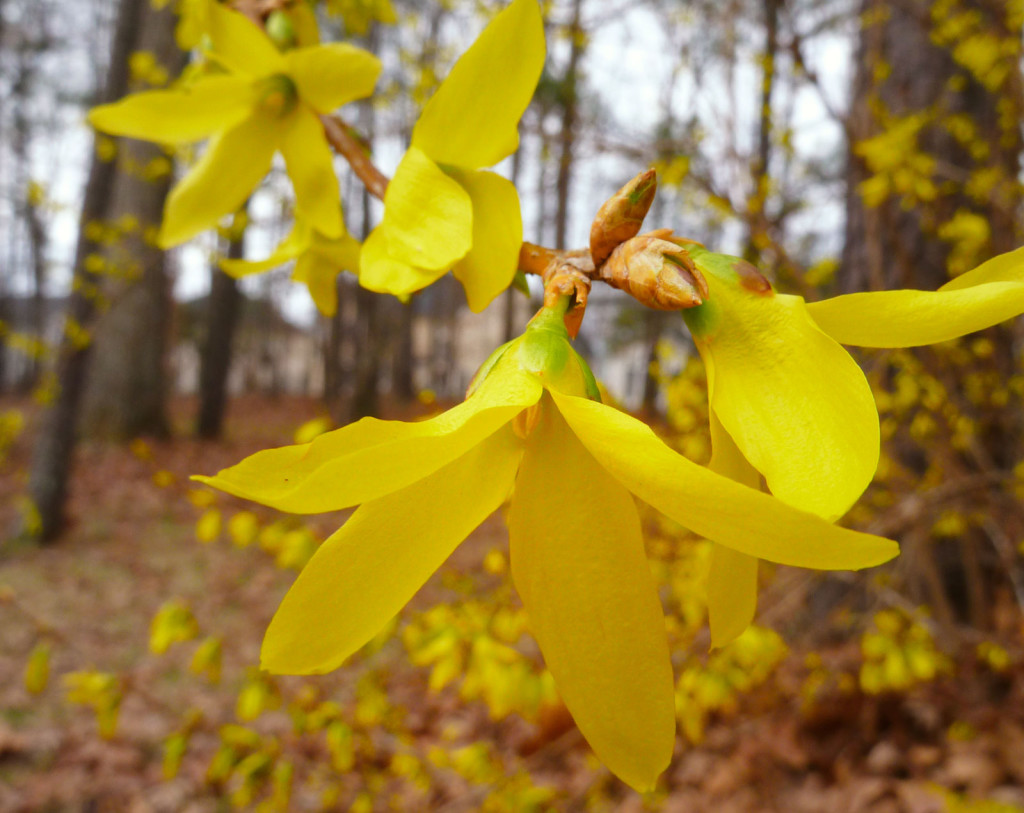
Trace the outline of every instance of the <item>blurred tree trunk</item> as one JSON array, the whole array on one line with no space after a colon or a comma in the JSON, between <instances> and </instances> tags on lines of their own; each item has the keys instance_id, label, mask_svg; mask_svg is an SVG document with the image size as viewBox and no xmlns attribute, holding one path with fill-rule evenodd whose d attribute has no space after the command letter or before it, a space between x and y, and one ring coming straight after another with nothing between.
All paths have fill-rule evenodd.
<instances>
[{"instance_id":1,"label":"blurred tree trunk","mask_svg":"<svg viewBox=\"0 0 1024 813\"><path fill-rule=\"evenodd\" d=\"M338 298L337 311L329 321L325 338L323 358L324 366L324 402L330 414L337 417L340 413L340 402L342 395L342 357L345 328L344 321L347 310L347 288L343 278L340 274L335 281Z\"/></svg>"},{"instance_id":2,"label":"blurred tree trunk","mask_svg":"<svg viewBox=\"0 0 1024 813\"><path fill-rule=\"evenodd\" d=\"M52 541L62 529L79 410L87 366L92 347L85 332L93 321L97 308L97 294L100 278L86 267L86 258L102 249L102 244L88 225L104 221L115 178L115 165L96 152L93 157L84 194L74 264L73 279L63 335L57 352L56 369L57 394L44 416L34 445L30 467L28 493L31 505L20 530L25 538L43 542ZM121 0L111 50L110 66L100 102L112 102L126 93L129 79L128 59L135 46L141 21L149 11L148 6L133 0Z\"/></svg>"},{"instance_id":3,"label":"blurred tree trunk","mask_svg":"<svg viewBox=\"0 0 1024 813\"><path fill-rule=\"evenodd\" d=\"M398 402L407 403L415 398L414 376L415 359L414 355L413 332L414 307L412 301L397 304L395 346L392 370L392 395Z\"/></svg>"},{"instance_id":4,"label":"blurred tree trunk","mask_svg":"<svg viewBox=\"0 0 1024 813\"><path fill-rule=\"evenodd\" d=\"M579 79L578 74L579 64L584 48L584 34L581 24L582 0L573 0L572 20L569 28L570 44L569 60L561 86L562 119L559 140L560 148L558 166L555 248L565 248L568 234L570 189L578 115L578 89Z\"/></svg>"},{"instance_id":5,"label":"blurred tree trunk","mask_svg":"<svg viewBox=\"0 0 1024 813\"><path fill-rule=\"evenodd\" d=\"M846 240L838 283L843 292L903 287L933 289L987 258L1017 246L1022 238L1020 173L1022 101L1020 30L1011 26L1009 4L959 0L944 7L921 0L896 3L862 0L860 37L850 112L846 204ZM963 388L965 377L979 375L1005 383L1017 369L1011 329L1003 327L986 332L994 350L985 357L968 354L966 363L940 347L916 350L927 371L945 386L950 407L977 427L969 449L899 435L892 447L907 468L918 473L941 471L943 479L1007 473L1021 457L1022 411L1019 396L1009 393L1009 404L968 397ZM907 579L916 599L930 602L946 623L961 618L981 627L991 623L992 596L1015 563L997 554L997 541L974 526L957 539L935 540L929 523L924 533L907 536ZM965 515L999 516L1014 539L1024 532L1021 517L995 505L978 505L947 503L939 508ZM956 48L975 35L996 38L980 50L1001 56L970 62L980 52ZM909 551L911 538L917 539L921 550ZM938 516L923 516L921 522L934 523Z\"/></svg>"},{"instance_id":6,"label":"blurred tree trunk","mask_svg":"<svg viewBox=\"0 0 1024 813\"><path fill-rule=\"evenodd\" d=\"M378 295L359 287L356 291L355 364L352 399L349 405L348 421L352 422L364 417L377 415L379 410L378 388L380 352L383 348L379 326Z\"/></svg>"},{"instance_id":7,"label":"blurred tree trunk","mask_svg":"<svg viewBox=\"0 0 1024 813\"><path fill-rule=\"evenodd\" d=\"M780 11L784 0L763 0L763 9L765 29L765 44L762 59L762 77L758 127L758 141L757 152L752 163L751 172L754 188L747 210L747 233L744 258L756 265L760 265L761 251L768 238L765 205L769 189L769 168L772 144L773 98L777 57L779 48L779 23Z\"/></svg>"},{"instance_id":8,"label":"blurred tree trunk","mask_svg":"<svg viewBox=\"0 0 1024 813\"><path fill-rule=\"evenodd\" d=\"M354 298L355 303L353 392L348 407L347 421L356 421L363 417L378 415L379 409L380 358L386 345L381 329L383 321L378 308L377 295L357 286ZM365 103L360 106L359 119L360 127L370 145L374 144L376 133L376 116L373 104ZM372 230L371 196L365 188L361 192L361 236L364 241ZM380 46L380 28L374 25L368 34L365 47L372 53L377 53ZM432 37L426 45L431 49L437 37Z\"/></svg>"},{"instance_id":9,"label":"blurred tree trunk","mask_svg":"<svg viewBox=\"0 0 1024 813\"><path fill-rule=\"evenodd\" d=\"M212 439L220 437L222 433L227 401L228 380L236 330L242 298L236 279L223 272L216 263L211 268L211 286L207 304L206 327L200 362L200 400L197 420L196 433L200 438ZM244 229L234 233L228 247L227 256L232 259L242 259L244 251Z\"/></svg>"},{"instance_id":10,"label":"blurred tree trunk","mask_svg":"<svg viewBox=\"0 0 1024 813\"><path fill-rule=\"evenodd\" d=\"M161 222L164 203L173 179L173 165L162 149L150 143L121 138L110 202L105 218L108 227L117 229L119 239L102 254L106 264L106 279L102 289L110 304L97 323L93 339L95 347L83 402L82 428L89 436L125 439L144 434L167 434L166 398L168 388L166 362L170 327L171 293L165 253L154 245L150 234ZM187 56L175 44L175 15L168 9L159 11L144 3L133 49L151 53L172 78L183 69Z\"/></svg>"},{"instance_id":11,"label":"blurred tree trunk","mask_svg":"<svg viewBox=\"0 0 1024 813\"><path fill-rule=\"evenodd\" d=\"M658 346L664 323L664 313L646 307L643 314L643 331L646 359L641 408L643 416L649 420L657 419L660 415L658 400L660 389L659 377L657 373L658 357Z\"/></svg>"},{"instance_id":12,"label":"blurred tree trunk","mask_svg":"<svg viewBox=\"0 0 1024 813\"><path fill-rule=\"evenodd\" d=\"M27 363L14 386L25 395L37 385L42 369L43 354L39 352L45 341L45 291L47 232L43 212L47 190L36 184L31 157L33 139L39 129L38 112L33 112L34 97L37 93L37 70L39 62L54 44L49 30L50 22L45 8L26 4L19 16L18 27L22 30L10 45L13 67L8 97L5 101L10 115L10 145L13 158L12 184L14 195L15 222L22 221L27 237L27 263L31 276L31 292L27 313L18 314L18 329L27 331L39 345L27 356ZM12 275L25 261L19 257L6 268ZM15 240L13 245L20 247L21 240Z\"/></svg>"},{"instance_id":13,"label":"blurred tree trunk","mask_svg":"<svg viewBox=\"0 0 1024 813\"><path fill-rule=\"evenodd\" d=\"M879 0L862 0L861 19L866 21L860 35L849 124L850 140L846 195L847 221L841 285L844 291L908 287L936 288L948 280L950 270L961 272L989 256L1012 249L1020 240L1020 192L1021 116L1020 32L1007 30L1009 9L979 0L958 0L953 9L978 15L988 29L1017 54L1007 56L1002 64L1013 66L997 85L989 75L981 77L954 59L950 45L941 42L927 0L907 0L895 4ZM892 187L878 205L866 205L861 185L875 174L860 145L912 116L920 117L916 148L934 161L930 187L925 181L905 191ZM955 230L948 227L958 212L980 216L988 224L987 235L979 231L968 245L955 246ZM960 223L981 230L981 222L962 219ZM956 131L957 122L969 122L969 127Z\"/></svg>"}]
</instances>

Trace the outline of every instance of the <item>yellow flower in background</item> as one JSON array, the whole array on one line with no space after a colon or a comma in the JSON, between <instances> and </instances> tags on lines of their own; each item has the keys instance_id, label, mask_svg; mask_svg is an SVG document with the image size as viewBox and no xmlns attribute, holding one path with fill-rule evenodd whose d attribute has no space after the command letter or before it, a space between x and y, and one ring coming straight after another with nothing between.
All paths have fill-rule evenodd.
<instances>
[{"instance_id":1,"label":"yellow flower in background","mask_svg":"<svg viewBox=\"0 0 1024 813\"><path fill-rule=\"evenodd\" d=\"M746 555L809 568L855 569L885 562L899 552L895 542L837 527L693 463L672 451L644 424L598 401L593 375L569 344L561 307L539 313L521 337L496 351L481 370L466 402L432 419L413 423L365 419L304 444L260 452L213 477L195 478L229 493L294 513L317 513L361 505L342 528L321 545L286 596L269 627L262 649L262 667L276 673L321 673L334 669L385 627L465 537L509 498L510 565L533 632L563 700L594 751L617 776L638 789L650 789L672 756L675 729L674 686L663 615L645 553L634 495L687 527Z\"/></svg>"},{"instance_id":2,"label":"yellow flower in background","mask_svg":"<svg viewBox=\"0 0 1024 813\"><path fill-rule=\"evenodd\" d=\"M543 25L537 0L515 0L491 22L453 68L424 109L412 133L411 145L386 189L384 219L365 241L360 264L360 284L371 290L404 297L433 283L450 270L464 286L470 308L478 313L512 283L523 237L518 195L511 182L482 168L492 166L514 152L518 144L518 123L533 94L543 66L545 51Z\"/></svg>"},{"instance_id":3,"label":"yellow flower in background","mask_svg":"<svg viewBox=\"0 0 1024 813\"><path fill-rule=\"evenodd\" d=\"M935 291L901 290L852 294L808 304L801 297L778 294L748 262L693 246L685 247L710 290L705 303L683 313L707 369L711 411L712 469L756 488L763 474L770 492L785 502L833 521L845 513L866 489L874 475L879 455L879 419L871 390L860 368L840 344L880 348L911 347L948 340L995 324L1024 312L1024 248L1004 254L958 277ZM741 552L718 545L714 550L709 581L709 613L713 644L722 646L737 637L753 619L756 602L757 561Z\"/></svg>"},{"instance_id":4,"label":"yellow flower in background","mask_svg":"<svg viewBox=\"0 0 1024 813\"><path fill-rule=\"evenodd\" d=\"M359 262L360 243L345 231L337 238L327 238L303 220L296 220L293 229L268 258L258 261L222 259L219 264L225 272L236 278L267 271L294 260L295 264L291 279L306 285L317 308L324 316L333 317L337 310L337 292L336 277L343 271L357 272Z\"/></svg>"},{"instance_id":5,"label":"yellow flower in background","mask_svg":"<svg viewBox=\"0 0 1024 813\"><path fill-rule=\"evenodd\" d=\"M188 143L211 137L204 154L169 194L157 243L164 249L181 243L216 224L223 215L237 211L269 170L274 153L280 150L295 190L297 214L327 238L340 238L343 231L338 185L331 152L318 117L350 101L371 95L381 65L375 56L347 44L315 45L281 53L258 27L242 15L214 2L208 5L210 48L206 58L226 72L207 74L178 89L143 92L92 110L88 119L98 131L164 143Z\"/></svg>"}]
</instances>

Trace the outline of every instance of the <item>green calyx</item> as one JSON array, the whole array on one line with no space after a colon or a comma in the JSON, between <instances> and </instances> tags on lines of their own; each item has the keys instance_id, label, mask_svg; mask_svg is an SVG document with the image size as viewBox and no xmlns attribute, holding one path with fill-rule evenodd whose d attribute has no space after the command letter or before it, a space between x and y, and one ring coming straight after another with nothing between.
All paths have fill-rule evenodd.
<instances>
[{"instance_id":1,"label":"green calyx","mask_svg":"<svg viewBox=\"0 0 1024 813\"><path fill-rule=\"evenodd\" d=\"M278 118L282 118L291 112L295 107L298 101L298 90L293 80L285 74L275 74L260 80L258 87L259 107L268 114Z\"/></svg>"},{"instance_id":2,"label":"green calyx","mask_svg":"<svg viewBox=\"0 0 1024 813\"><path fill-rule=\"evenodd\" d=\"M521 336L497 348L482 365L471 382L467 395L472 395L499 364L512 363L518 365L520 369L537 377L545 387L570 395L574 395L600 401L600 394L595 377L587 364L572 346L564 321L564 314L568 308L569 298L563 298L555 307L542 309L530 322Z\"/></svg>"},{"instance_id":3,"label":"green calyx","mask_svg":"<svg viewBox=\"0 0 1024 813\"><path fill-rule=\"evenodd\" d=\"M769 281L748 261L734 256L715 253L698 246L688 246L687 251L699 272L703 274L709 286L709 296L703 304L682 312L686 324L695 337L703 337L713 332L719 324L728 299L733 296L772 297L775 293Z\"/></svg>"},{"instance_id":4,"label":"green calyx","mask_svg":"<svg viewBox=\"0 0 1024 813\"><path fill-rule=\"evenodd\" d=\"M288 13L279 9L272 12L268 17L265 24L265 30L268 36L281 51L288 50L297 45L297 34Z\"/></svg>"}]
</instances>

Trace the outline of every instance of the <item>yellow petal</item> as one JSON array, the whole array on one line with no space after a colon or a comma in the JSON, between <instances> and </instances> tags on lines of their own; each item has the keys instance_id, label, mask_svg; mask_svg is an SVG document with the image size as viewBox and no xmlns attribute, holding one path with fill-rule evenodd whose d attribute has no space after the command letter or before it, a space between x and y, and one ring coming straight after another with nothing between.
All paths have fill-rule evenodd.
<instances>
[{"instance_id":1,"label":"yellow petal","mask_svg":"<svg viewBox=\"0 0 1024 813\"><path fill-rule=\"evenodd\" d=\"M650 790L671 759L675 727L673 680L662 610L646 558L636 508L630 495L597 464L570 431L548 398L543 398L541 419L529 436L509 514L510 557L513 579L527 612L529 623L560 693L579 728L600 759L619 777L638 790Z\"/></svg>"},{"instance_id":2,"label":"yellow petal","mask_svg":"<svg viewBox=\"0 0 1024 813\"><path fill-rule=\"evenodd\" d=\"M230 276L238 278L267 271L293 260L308 248L312 236L308 228L297 222L291 232L278 245L272 254L265 259L256 261L226 258L222 258L219 262L221 269Z\"/></svg>"},{"instance_id":3,"label":"yellow petal","mask_svg":"<svg viewBox=\"0 0 1024 813\"><path fill-rule=\"evenodd\" d=\"M503 503L509 493L523 445L508 427L429 476L404 489L362 505L348 521L318 549L283 600L268 629L262 646L261 667L275 673L298 674L321 673L334 669L384 627L470 532Z\"/></svg>"},{"instance_id":4,"label":"yellow petal","mask_svg":"<svg viewBox=\"0 0 1024 813\"><path fill-rule=\"evenodd\" d=\"M986 283L1003 282L1024 283L1024 247L994 257L974 269L964 273L943 285L939 290L946 291L960 290Z\"/></svg>"},{"instance_id":5,"label":"yellow petal","mask_svg":"<svg viewBox=\"0 0 1024 813\"><path fill-rule=\"evenodd\" d=\"M337 279L340 269L320 256L312 252L308 252L297 261L292 277L293 281L302 283L306 285L319 312L330 319L337 313Z\"/></svg>"},{"instance_id":6,"label":"yellow petal","mask_svg":"<svg viewBox=\"0 0 1024 813\"><path fill-rule=\"evenodd\" d=\"M639 498L696 533L748 555L784 564L821 569L854 570L880 564L898 555L898 545L890 540L837 527L814 515L788 506L774 497L749 488L691 462L666 446L647 425L605 405L587 399L551 393L561 412L582 443L609 472Z\"/></svg>"},{"instance_id":7,"label":"yellow petal","mask_svg":"<svg viewBox=\"0 0 1024 813\"><path fill-rule=\"evenodd\" d=\"M287 73L295 83L301 99L319 113L326 114L351 101L371 96L381 68L380 60L369 52L345 43L333 43L297 49L286 53Z\"/></svg>"},{"instance_id":8,"label":"yellow petal","mask_svg":"<svg viewBox=\"0 0 1024 813\"><path fill-rule=\"evenodd\" d=\"M708 613L712 647L721 647L730 643L740 636L752 622L756 611L758 582L758 559L719 544L713 544L708 581Z\"/></svg>"},{"instance_id":9,"label":"yellow petal","mask_svg":"<svg viewBox=\"0 0 1024 813\"><path fill-rule=\"evenodd\" d=\"M412 147L405 154L387 188L384 199L385 209L382 225L387 241L387 253L397 260L425 270L446 270L469 251L472 241L472 204L469 196L460 184L446 174L420 150Z\"/></svg>"},{"instance_id":10,"label":"yellow petal","mask_svg":"<svg viewBox=\"0 0 1024 813\"><path fill-rule=\"evenodd\" d=\"M455 65L424 109L413 131L412 142L438 163L472 169L492 166L513 152L518 144L518 122L530 101L540 76L545 54L543 25L537 0L515 0L507 8L497 15Z\"/></svg>"},{"instance_id":11,"label":"yellow petal","mask_svg":"<svg viewBox=\"0 0 1024 813\"><path fill-rule=\"evenodd\" d=\"M286 170L294 186L296 199L296 214L316 230L330 238L339 238L343 232L339 187L333 164L333 155L324 135L323 129L318 117L300 104L287 118L283 125L279 146L286 164Z\"/></svg>"},{"instance_id":12,"label":"yellow petal","mask_svg":"<svg viewBox=\"0 0 1024 813\"><path fill-rule=\"evenodd\" d=\"M944 341L997 324L1024 312L1024 247L999 256L956 278L936 291L904 290L860 293L841 296L808 305L809 313L824 331L841 343L869 347L910 347Z\"/></svg>"},{"instance_id":13,"label":"yellow petal","mask_svg":"<svg viewBox=\"0 0 1024 813\"><path fill-rule=\"evenodd\" d=\"M346 233L338 239L330 240L314 233L310 249L298 260L292 275L294 281L306 284L319 311L328 318L336 314L337 308L337 276L345 270L354 273L358 271L361 243Z\"/></svg>"},{"instance_id":14,"label":"yellow petal","mask_svg":"<svg viewBox=\"0 0 1024 813\"><path fill-rule=\"evenodd\" d=\"M168 196L158 242L162 248L168 248L186 241L205 229L215 226L220 217L238 210L269 170L275 148L272 133L276 122L256 114L212 139L201 158L175 187Z\"/></svg>"},{"instance_id":15,"label":"yellow petal","mask_svg":"<svg viewBox=\"0 0 1024 813\"><path fill-rule=\"evenodd\" d=\"M118 102L93 108L87 118L96 129L107 133L163 143L187 143L203 139L218 131L231 127L249 115L255 102L252 86L248 80L239 77L222 75L203 79L177 90L153 90L128 96Z\"/></svg>"},{"instance_id":16,"label":"yellow petal","mask_svg":"<svg viewBox=\"0 0 1024 813\"><path fill-rule=\"evenodd\" d=\"M292 3L287 12L296 33L295 40L300 47L313 46L320 44L319 30L315 11L309 3Z\"/></svg>"},{"instance_id":17,"label":"yellow petal","mask_svg":"<svg viewBox=\"0 0 1024 813\"><path fill-rule=\"evenodd\" d=\"M237 496L293 513L317 513L350 507L405 488L438 470L476 446L540 397L541 387L534 377L518 372L510 365L501 371L495 371L469 400L430 420L408 423L367 418L320 436L308 444L261 451L212 477L199 477L195 479Z\"/></svg>"},{"instance_id":18,"label":"yellow petal","mask_svg":"<svg viewBox=\"0 0 1024 813\"><path fill-rule=\"evenodd\" d=\"M522 239L522 224L519 199L514 185L506 179L488 171L460 171L452 174L467 192L472 202L472 248L453 268L454 275L464 286L470 310L480 312L499 294L511 284L518 266L518 260Z\"/></svg>"},{"instance_id":19,"label":"yellow petal","mask_svg":"<svg viewBox=\"0 0 1024 813\"><path fill-rule=\"evenodd\" d=\"M372 231L363 244L359 259L359 283L365 289L380 293L389 293L399 297L403 297L430 285L446 273L445 269L426 271L394 258L388 252L388 243L383 228L379 226Z\"/></svg>"},{"instance_id":20,"label":"yellow petal","mask_svg":"<svg viewBox=\"0 0 1024 813\"><path fill-rule=\"evenodd\" d=\"M712 647L722 647L737 638L752 622L756 611L758 586L757 581L758 559L715 543L712 550L708 580L708 613ZM715 413L711 410L710 417L712 456L709 466L710 470L755 489L760 487L760 475L746 460L722 426Z\"/></svg>"},{"instance_id":21,"label":"yellow petal","mask_svg":"<svg viewBox=\"0 0 1024 813\"><path fill-rule=\"evenodd\" d=\"M240 13L229 9L220 2L207 3L209 10L209 32L212 55L215 60L234 72L253 77L260 77L285 71L285 60L261 28Z\"/></svg>"},{"instance_id":22,"label":"yellow petal","mask_svg":"<svg viewBox=\"0 0 1024 813\"><path fill-rule=\"evenodd\" d=\"M765 476L770 491L784 501L832 520L843 514L860 497L874 475L879 455L879 421L873 397L863 372L844 349L815 325L800 297L753 291L728 278L731 271L720 264L733 262L736 258L693 252L698 266L705 274L710 293L705 304L684 313L706 367L712 408L747 460Z\"/></svg>"}]
</instances>

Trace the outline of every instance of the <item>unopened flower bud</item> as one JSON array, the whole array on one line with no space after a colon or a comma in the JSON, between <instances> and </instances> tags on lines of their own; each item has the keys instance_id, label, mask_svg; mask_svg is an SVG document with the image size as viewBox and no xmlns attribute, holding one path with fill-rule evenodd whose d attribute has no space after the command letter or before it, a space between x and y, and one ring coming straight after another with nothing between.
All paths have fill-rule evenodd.
<instances>
[{"instance_id":1,"label":"unopened flower bud","mask_svg":"<svg viewBox=\"0 0 1024 813\"><path fill-rule=\"evenodd\" d=\"M265 28L267 35L280 50L287 50L293 48L297 43L297 36L294 25L287 12L278 9L272 12L266 19Z\"/></svg>"},{"instance_id":2,"label":"unopened flower bud","mask_svg":"<svg viewBox=\"0 0 1024 813\"><path fill-rule=\"evenodd\" d=\"M298 100L298 92L293 80L289 76L282 74L276 74L267 77L259 82L259 104L266 113L281 118L293 110Z\"/></svg>"},{"instance_id":3,"label":"unopened flower bud","mask_svg":"<svg viewBox=\"0 0 1024 813\"><path fill-rule=\"evenodd\" d=\"M644 218L653 202L657 186L656 173L654 169L649 169L635 177L619 190L601 206L593 222L590 237L590 251L595 266L600 266L609 256L616 247L639 233Z\"/></svg>"},{"instance_id":4,"label":"unopened flower bud","mask_svg":"<svg viewBox=\"0 0 1024 813\"><path fill-rule=\"evenodd\" d=\"M670 230L662 229L632 238L616 247L601 270L601 277L613 286L625 291L647 306L659 310L683 310L702 304L708 294L707 283L695 266L683 244L691 241L674 238Z\"/></svg>"}]
</instances>

